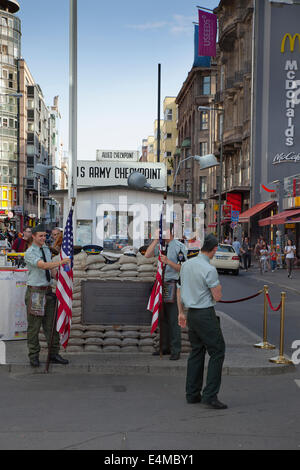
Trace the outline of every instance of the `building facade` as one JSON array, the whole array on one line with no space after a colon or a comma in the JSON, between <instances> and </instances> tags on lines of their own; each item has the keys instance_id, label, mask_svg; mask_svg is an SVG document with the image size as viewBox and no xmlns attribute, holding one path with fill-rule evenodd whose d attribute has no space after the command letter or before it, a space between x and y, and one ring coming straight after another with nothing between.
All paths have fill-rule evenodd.
<instances>
[{"instance_id":1,"label":"building facade","mask_svg":"<svg viewBox=\"0 0 300 470\"><path fill-rule=\"evenodd\" d=\"M216 86L216 65L209 68L203 67L193 67L189 73L176 99L176 103L178 107L178 120L177 124L178 136L178 146L174 156L174 173L178 170L176 178L174 182L174 191L181 193L185 193L189 195L189 204L192 204L194 216L196 212L195 205L201 203L205 203L205 229L213 222L213 203L208 198L208 182L209 170L200 170L198 163L191 159L183 161L189 157L197 155L202 156L212 153L213 143L213 131L214 113L208 109L209 108L213 107L213 102ZM199 111L199 106L206 107L207 109Z\"/></svg>"},{"instance_id":2,"label":"building facade","mask_svg":"<svg viewBox=\"0 0 300 470\"><path fill-rule=\"evenodd\" d=\"M251 107L252 85L253 20L253 0L221 0L215 11L219 19L218 66L218 72L217 87L215 99L215 106L221 109L217 117L217 131L216 135L214 153L220 155L222 145L223 152L222 203L223 207L221 215L224 235L231 234L230 219L230 210L236 210L241 214L251 207L251 162L252 158L251 141L251 133L252 111ZM213 189L216 179L217 169L212 169L209 173L209 187ZM209 197L217 199L218 194L214 194L210 191Z\"/></svg>"},{"instance_id":3,"label":"building facade","mask_svg":"<svg viewBox=\"0 0 300 470\"><path fill-rule=\"evenodd\" d=\"M164 118L162 129L162 152L163 156L167 169L167 185L170 190L173 186L174 172L174 163L173 158L177 148L178 135L177 126L177 112L176 97L165 97L163 104L163 108Z\"/></svg>"},{"instance_id":4,"label":"building facade","mask_svg":"<svg viewBox=\"0 0 300 470\"><path fill-rule=\"evenodd\" d=\"M0 224L2 225L7 216L19 202L19 184L18 180L19 168L18 162L19 146L19 89L18 84L19 64L19 60L21 56L21 21L14 15L19 9L19 5L17 1L1 1L0 6Z\"/></svg>"},{"instance_id":5,"label":"building facade","mask_svg":"<svg viewBox=\"0 0 300 470\"><path fill-rule=\"evenodd\" d=\"M41 89L34 79L25 60L21 58L21 23L19 18L15 16L19 9L19 2L11 0L1 0L0 5L0 225L5 222L9 213L11 223L18 231L22 231L25 224L34 225L39 217L47 224L54 224L56 219L56 212L55 203L48 197L54 183L52 172L45 169L41 175L36 172L37 166L56 166L59 159L59 122L58 97L54 99L53 106L48 109Z\"/></svg>"}]
</instances>

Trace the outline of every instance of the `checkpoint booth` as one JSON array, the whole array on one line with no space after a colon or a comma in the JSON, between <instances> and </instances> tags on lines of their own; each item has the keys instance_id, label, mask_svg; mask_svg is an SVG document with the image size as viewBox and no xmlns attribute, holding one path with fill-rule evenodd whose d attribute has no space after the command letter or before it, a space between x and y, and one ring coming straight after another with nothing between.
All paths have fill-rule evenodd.
<instances>
[{"instance_id":1,"label":"checkpoint booth","mask_svg":"<svg viewBox=\"0 0 300 470\"><path fill-rule=\"evenodd\" d=\"M93 254L82 251L75 255L74 264L73 314L71 334L67 349L69 353L114 352L118 353L135 352L153 352L159 346L159 336L157 332L151 335L151 323L152 313L146 309L157 271L157 257L147 259L138 251L146 242L147 237L151 236L151 230L157 229L165 192L151 189L137 190L122 185L101 187L78 187L76 204L76 231L74 239L77 246L103 246L102 252ZM56 191L51 195L62 205L64 218L61 224L63 227L68 216L69 204L67 191ZM189 352L188 332L182 332L183 352ZM175 196L172 192L166 192L166 203L171 207ZM183 205L186 200L186 195L176 195L176 202L180 198ZM132 250L126 251L129 245Z\"/></svg>"}]
</instances>

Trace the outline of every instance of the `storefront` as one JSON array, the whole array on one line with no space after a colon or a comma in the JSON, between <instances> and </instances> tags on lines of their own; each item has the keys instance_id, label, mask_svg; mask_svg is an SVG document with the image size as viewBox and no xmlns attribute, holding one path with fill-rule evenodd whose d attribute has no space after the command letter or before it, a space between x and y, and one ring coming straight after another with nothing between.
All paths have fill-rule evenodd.
<instances>
[{"instance_id":1,"label":"storefront","mask_svg":"<svg viewBox=\"0 0 300 470\"><path fill-rule=\"evenodd\" d=\"M283 211L273 216L265 218L259 221L259 227L268 227L272 231L280 232L282 249L284 244L285 245L288 239L292 239L296 246L297 250L297 257L299 257L300 243L300 208L298 209L292 209Z\"/></svg>"},{"instance_id":2,"label":"storefront","mask_svg":"<svg viewBox=\"0 0 300 470\"><path fill-rule=\"evenodd\" d=\"M271 241L271 235L270 230L268 224L262 224L260 219L269 220L277 211L277 201L268 201L257 204L240 215L239 220L243 227L243 232L244 236L248 236L252 245L256 243L258 237L263 236L266 240Z\"/></svg>"}]
</instances>

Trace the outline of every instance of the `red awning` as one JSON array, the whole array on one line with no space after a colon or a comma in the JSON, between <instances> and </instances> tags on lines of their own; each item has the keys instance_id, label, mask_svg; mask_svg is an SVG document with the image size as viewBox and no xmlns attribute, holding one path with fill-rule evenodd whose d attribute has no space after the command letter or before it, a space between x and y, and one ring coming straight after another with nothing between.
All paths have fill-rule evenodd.
<instances>
[{"instance_id":1,"label":"red awning","mask_svg":"<svg viewBox=\"0 0 300 470\"><path fill-rule=\"evenodd\" d=\"M217 225L217 223L211 223L213 224L209 224L208 227L211 228L215 228Z\"/></svg>"},{"instance_id":2,"label":"red awning","mask_svg":"<svg viewBox=\"0 0 300 470\"><path fill-rule=\"evenodd\" d=\"M254 206L241 214L239 218L239 222L249 222L251 217L261 212L272 205L276 204L275 203L274 201L269 201L267 202L259 203Z\"/></svg>"},{"instance_id":3,"label":"red awning","mask_svg":"<svg viewBox=\"0 0 300 470\"><path fill-rule=\"evenodd\" d=\"M300 207L299 209L287 210L275 215L271 217L266 218L259 221L259 226L273 225L277 225L284 224L289 222L291 223L295 222L293 220L289 221L287 220L288 218L299 214L300 216Z\"/></svg>"}]
</instances>

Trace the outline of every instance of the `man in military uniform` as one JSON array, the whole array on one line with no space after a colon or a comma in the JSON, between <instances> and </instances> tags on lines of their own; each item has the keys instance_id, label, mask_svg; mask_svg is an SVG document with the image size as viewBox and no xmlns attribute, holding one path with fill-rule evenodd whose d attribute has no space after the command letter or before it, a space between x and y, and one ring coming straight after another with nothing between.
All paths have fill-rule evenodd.
<instances>
[{"instance_id":1,"label":"man in military uniform","mask_svg":"<svg viewBox=\"0 0 300 470\"><path fill-rule=\"evenodd\" d=\"M42 324L47 343L49 347L51 340L52 328L56 307L56 296L52 293L51 282L51 275L55 278L57 268L62 265L71 263L69 258L57 261L51 261L51 254L49 248L45 245L46 233L44 226L39 225L32 229L32 234L33 242L31 246L25 253L25 260L28 271L28 280L25 301L27 309L27 319L28 323L27 340L30 363L32 367L39 367L39 357L40 347L38 335ZM52 347L50 353L50 359L51 363L66 364L69 362L59 355L59 335L55 329L53 336Z\"/></svg>"},{"instance_id":2,"label":"man in military uniform","mask_svg":"<svg viewBox=\"0 0 300 470\"><path fill-rule=\"evenodd\" d=\"M162 261L165 266L164 275L164 283L173 283L174 295L174 300L169 302L164 302L164 306L163 317L159 319L161 323L162 341L162 354L170 354L170 360L177 360L180 358L181 346L181 330L178 324L178 311L176 299L176 285L179 278L179 274L181 267L181 262L187 260L187 250L184 244L174 238L173 231L173 224L170 224L170 230L167 229L165 241L167 245L166 254L162 256ZM150 258L158 255L158 249L159 239L155 239L146 250L145 257ZM152 353L155 355L160 355L159 351Z\"/></svg>"},{"instance_id":3,"label":"man in military uniform","mask_svg":"<svg viewBox=\"0 0 300 470\"><path fill-rule=\"evenodd\" d=\"M220 402L217 397L221 384L222 368L225 355L225 344L219 321L214 308L216 302L221 300L222 292L216 268L209 263L218 249L218 240L212 235L208 235L205 239L201 252L198 256L189 260L182 266L177 294L178 307L179 313L178 322L183 329L188 323L189 337L192 349L188 359L186 385L186 399L188 403L204 403L208 408L221 409L226 409L227 405ZM210 356L208 368L206 385L201 396L203 380L205 356L206 350ZM184 311L184 307L188 308L187 319Z\"/></svg>"}]
</instances>

